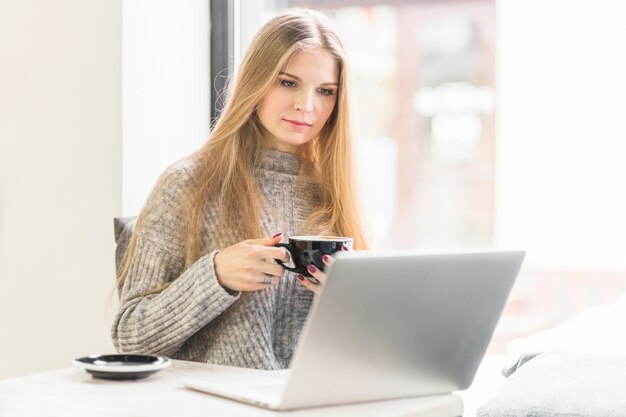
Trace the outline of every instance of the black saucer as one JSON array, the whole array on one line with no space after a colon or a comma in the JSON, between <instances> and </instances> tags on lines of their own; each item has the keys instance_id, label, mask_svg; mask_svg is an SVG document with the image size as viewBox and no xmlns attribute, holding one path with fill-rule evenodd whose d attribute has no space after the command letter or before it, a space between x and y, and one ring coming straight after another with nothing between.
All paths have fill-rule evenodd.
<instances>
[{"instance_id":1,"label":"black saucer","mask_svg":"<svg viewBox=\"0 0 626 417\"><path fill-rule=\"evenodd\" d=\"M74 359L73 364L86 372L91 374L95 377L100 378L120 380L144 378L157 372L165 368L171 364L170 359L162 356L158 356L134 354L108 354L106 355L93 355Z\"/></svg>"}]
</instances>

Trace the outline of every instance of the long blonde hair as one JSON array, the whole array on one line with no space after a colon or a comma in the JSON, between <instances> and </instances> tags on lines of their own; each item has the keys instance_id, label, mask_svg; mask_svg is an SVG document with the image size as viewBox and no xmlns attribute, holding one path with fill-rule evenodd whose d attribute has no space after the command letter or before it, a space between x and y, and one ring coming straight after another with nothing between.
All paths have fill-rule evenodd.
<instances>
[{"instance_id":1,"label":"long blonde hair","mask_svg":"<svg viewBox=\"0 0 626 417\"><path fill-rule=\"evenodd\" d=\"M256 115L256 108L267 93L275 84L279 73L297 51L321 49L329 53L339 64L339 77L336 105L328 121L318 136L299 148L301 163L300 173L314 178L320 183L321 195L319 204L305 222L305 230L330 230L334 234L354 237L354 249L366 249L366 244L357 211L355 187L352 172L352 130L350 112L350 80L348 64L341 41L330 27L329 20L319 12L303 9L290 9L269 20L257 33L244 58L222 113L207 141L199 150L187 157L196 168L186 190L186 197L181 200L184 215L181 230L184 241L185 270L202 256L201 237L203 217L210 203L218 204L220 216L217 230L218 236L230 236L234 243L240 240L261 237L259 220L261 196L254 179L254 174L262 147L263 126ZM127 253L126 261L118 280L118 289L129 269L143 215L149 208L145 207L138 219Z\"/></svg>"}]
</instances>

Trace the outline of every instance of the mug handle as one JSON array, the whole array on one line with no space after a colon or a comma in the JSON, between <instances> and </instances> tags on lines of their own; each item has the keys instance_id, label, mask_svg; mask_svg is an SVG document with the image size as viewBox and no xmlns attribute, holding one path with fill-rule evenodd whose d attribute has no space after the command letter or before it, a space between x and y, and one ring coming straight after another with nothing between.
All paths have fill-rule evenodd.
<instances>
[{"instance_id":1,"label":"mug handle","mask_svg":"<svg viewBox=\"0 0 626 417\"><path fill-rule=\"evenodd\" d=\"M298 272L296 268L288 267L290 266L285 265L285 263L278 259L275 259L277 262L279 264L289 271L294 272ZM289 249L289 245L281 242L281 243L276 244L275 247L283 247L286 249L289 254L290 257L293 261L293 256L290 250Z\"/></svg>"}]
</instances>

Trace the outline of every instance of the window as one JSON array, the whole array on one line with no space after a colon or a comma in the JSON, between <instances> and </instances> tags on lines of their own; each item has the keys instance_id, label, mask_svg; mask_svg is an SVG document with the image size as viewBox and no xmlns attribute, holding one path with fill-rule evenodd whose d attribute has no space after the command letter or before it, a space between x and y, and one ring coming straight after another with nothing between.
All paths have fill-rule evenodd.
<instances>
[{"instance_id":1,"label":"window","mask_svg":"<svg viewBox=\"0 0 626 417\"><path fill-rule=\"evenodd\" d=\"M493 239L494 53L494 3L490 1L468 2L389 2L379 5L358 6L358 1L307 2L291 1L279 3L284 7L315 5L332 18L349 54L354 73L358 120L359 177L361 181L361 196L366 209L375 246L394 248L482 246L491 244ZM256 25L241 26L251 33L242 34L241 39L249 39L263 21L259 18ZM265 20L278 10L269 4L263 13L254 12ZM386 169L372 171L369 166L382 166Z\"/></svg>"},{"instance_id":2,"label":"window","mask_svg":"<svg viewBox=\"0 0 626 417\"><path fill-rule=\"evenodd\" d=\"M243 51L260 25L283 8L304 6L322 11L331 18L344 42L352 64L358 107L358 176L376 247L395 249L471 247L504 245L525 248L529 253L492 344L491 352L502 352L510 340L553 325L597 303L610 302L626 290L626 217L618 214L626 211L626 170L620 162L626 157L623 138L626 134L622 116L626 110L623 54L615 54L624 35L617 17L626 15L626 9L613 13L581 3L572 9L571 3L560 2L555 6L502 1L498 10L499 26L496 22L496 0L439 1L435 2L409 1L285 0L254 3L240 10L239 51ZM600 25L591 32L577 30L590 12L602 14L614 24ZM576 45L583 47L594 58L582 61ZM567 8L570 17L564 19L560 9ZM603 67L602 75L593 71Z\"/></svg>"}]
</instances>

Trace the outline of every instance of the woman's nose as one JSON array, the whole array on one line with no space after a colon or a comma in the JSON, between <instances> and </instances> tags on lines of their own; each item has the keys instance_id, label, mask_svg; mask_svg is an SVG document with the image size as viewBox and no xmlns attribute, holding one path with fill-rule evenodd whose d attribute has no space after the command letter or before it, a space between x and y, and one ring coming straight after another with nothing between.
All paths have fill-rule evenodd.
<instances>
[{"instance_id":1,"label":"woman's nose","mask_svg":"<svg viewBox=\"0 0 626 417\"><path fill-rule=\"evenodd\" d=\"M313 92L309 91L303 91L295 97L294 106L295 110L306 112L311 112L313 109L313 104L314 96Z\"/></svg>"}]
</instances>

